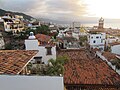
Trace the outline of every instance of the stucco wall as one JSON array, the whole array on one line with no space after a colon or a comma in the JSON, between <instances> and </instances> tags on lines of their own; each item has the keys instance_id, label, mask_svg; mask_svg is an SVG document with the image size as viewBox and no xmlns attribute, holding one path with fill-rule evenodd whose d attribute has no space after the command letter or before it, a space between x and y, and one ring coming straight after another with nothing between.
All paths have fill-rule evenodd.
<instances>
[{"instance_id":1,"label":"stucco wall","mask_svg":"<svg viewBox=\"0 0 120 90\"><path fill-rule=\"evenodd\" d=\"M111 46L111 52L116 54L120 55L120 45L113 45L115 46Z\"/></svg>"},{"instance_id":2,"label":"stucco wall","mask_svg":"<svg viewBox=\"0 0 120 90\"><path fill-rule=\"evenodd\" d=\"M100 44L104 45L105 43L105 34L90 34L89 38L88 41L89 39L89 44L92 45L102 45ZM95 40L95 44L94 42ZM97 37L99 38L96 38Z\"/></svg>"},{"instance_id":3,"label":"stucco wall","mask_svg":"<svg viewBox=\"0 0 120 90\"><path fill-rule=\"evenodd\" d=\"M25 46L26 50L38 50L38 40L31 40L27 39L26 41L25 39Z\"/></svg>"},{"instance_id":4,"label":"stucco wall","mask_svg":"<svg viewBox=\"0 0 120 90\"><path fill-rule=\"evenodd\" d=\"M46 65L48 61L50 59L56 59L56 46L55 46L51 48L52 55L45 55L47 54L47 50L46 50L45 46L39 46L38 49L39 51L36 56L42 56L42 61L45 62Z\"/></svg>"},{"instance_id":5,"label":"stucco wall","mask_svg":"<svg viewBox=\"0 0 120 90\"><path fill-rule=\"evenodd\" d=\"M0 78L0 90L64 90L63 77L58 77L42 76L13 76L1 75Z\"/></svg>"},{"instance_id":6,"label":"stucco wall","mask_svg":"<svg viewBox=\"0 0 120 90\"><path fill-rule=\"evenodd\" d=\"M47 51L45 47L47 46L38 46L38 40L31 40L27 39L29 40L25 40L25 44L26 50L39 50L39 51L36 56L42 56L42 63L43 61L46 65L49 59L56 59L56 46L52 46L51 50L52 54L53 55L46 55L47 53Z\"/></svg>"}]
</instances>

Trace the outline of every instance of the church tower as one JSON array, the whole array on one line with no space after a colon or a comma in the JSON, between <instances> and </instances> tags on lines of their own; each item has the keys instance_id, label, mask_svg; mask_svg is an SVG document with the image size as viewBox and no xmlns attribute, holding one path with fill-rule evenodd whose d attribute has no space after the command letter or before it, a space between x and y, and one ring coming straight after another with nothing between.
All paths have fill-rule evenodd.
<instances>
[{"instance_id":1,"label":"church tower","mask_svg":"<svg viewBox=\"0 0 120 90\"><path fill-rule=\"evenodd\" d=\"M104 19L101 17L99 21L98 29L103 29L104 27Z\"/></svg>"}]
</instances>

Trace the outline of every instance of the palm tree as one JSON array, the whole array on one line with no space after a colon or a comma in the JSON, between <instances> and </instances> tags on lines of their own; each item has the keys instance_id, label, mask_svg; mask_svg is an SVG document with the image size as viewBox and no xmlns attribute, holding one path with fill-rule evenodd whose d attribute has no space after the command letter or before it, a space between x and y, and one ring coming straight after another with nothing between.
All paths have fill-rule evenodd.
<instances>
[{"instance_id":1,"label":"palm tree","mask_svg":"<svg viewBox=\"0 0 120 90\"><path fill-rule=\"evenodd\" d=\"M51 58L48 62L47 74L49 75L53 75L58 76L63 75L64 71L64 64L67 62L68 58L66 57L58 57L56 60L52 59Z\"/></svg>"}]
</instances>

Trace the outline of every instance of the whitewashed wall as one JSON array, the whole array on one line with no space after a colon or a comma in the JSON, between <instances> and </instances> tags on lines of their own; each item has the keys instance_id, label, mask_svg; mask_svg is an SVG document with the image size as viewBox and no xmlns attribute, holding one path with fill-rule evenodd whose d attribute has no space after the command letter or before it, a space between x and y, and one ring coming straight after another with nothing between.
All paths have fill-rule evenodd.
<instances>
[{"instance_id":1,"label":"whitewashed wall","mask_svg":"<svg viewBox=\"0 0 120 90\"><path fill-rule=\"evenodd\" d=\"M108 61L110 60L108 60L103 56L101 52L97 51L96 50L96 55L100 57L103 61L106 61L108 65L120 75L120 70L115 68L115 66L111 64L112 63Z\"/></svg>"},{"instance_id":2,"label":"whitewashed wall","mask_svg":"<svg viewBox=\"0 0 120 90\"><path fill-rule=\"evenodd\" d=\"M79 33L72 32L72 36L78 40L79 40Z\"/></svg>"},{"instance_id":3,"label":"whitewashed wall","mask_svg":"<svg viewBox=\"0 0 120 90\"><path fill-rule=\"evenodd\" d=\"M46 65L49 59L56 59L56 46L52 46L51 50L52 54L53 55L46 55L47 53L47 51L45 47L47 46L38 46L38 40L31 40L27 39L29 40L25 40L25 44L26 50L39 50L39 51L36 56L42 56L42 60Z\"/></svg>"},{"instance_id":4,"label":"whitewashed wall","mask_svg":"<svg viewBox=\"0 0 120 90\"><path fill-rule=\"evenodd\" d=\"M112 53L120 55L120 45L113 45L115 46L111 46L111 51Z\"/></svg>"},{"instance_id":5,"label":"whitewashed wall","mask_svg":"<svg viewBox=\"0 0 120 90\"><path fill-rule=\"evenodd\" d=\"M37 40L32 39L34 40L28 39L26 40L25 41L25 46L26 50L38 50L38 40L36 39Z\"/></svg>"},{"instance_id":6,"label":"whitewashed wall","mask_svg":"<svg viewBox=\"0 0 120 90\"><path fill-rule=\"evenodd\" d=\"M58 77L42 76L15 76L1 75L0 78L0 90L64 90L63 77Z\"/></svg>"},{"instance_id":7,"label":"whitewashed wall","mask_svg":"<svg viewBox=\"0 0 120 90\"><path fill-rule=\"evenodd\" d=\"M47 48L46 50L45 46L39 46L38 49L39 51L36 56L42 56L42 61L45 62L46 65L48 61L50 59L56 59L56 46L55 46L51 48L52 55L46 55L47 53Z\"/></svg>"},{"instance_id":8,"label":"whitewashed wall","mask_svg":"<svg viewBox=\"0 0 120 90\"><path fill-rule=\"evenodd\" d=\"M89 40L89 44L92 45L104 45L105 43L105 33L100 33L102 34L90 34L90 36L88 40ZM92 42L95 41L95 43ZM99 38L96 38L97 37ZM102 41L102 42L101 43L101 41Z\"/></svg>"}]
</instances>

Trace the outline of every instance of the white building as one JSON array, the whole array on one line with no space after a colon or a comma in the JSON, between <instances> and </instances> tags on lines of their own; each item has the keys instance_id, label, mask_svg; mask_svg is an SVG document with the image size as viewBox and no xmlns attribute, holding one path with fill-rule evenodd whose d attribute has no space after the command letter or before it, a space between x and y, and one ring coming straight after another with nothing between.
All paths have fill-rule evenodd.
<instances>
[{"instance_id":1,"label":"white building","mask_svg":"<svg viewBox=\"0 0 120 90\"><path fill-rule=\"evenodd\" d=\"M98 33L96 34L89 34L88 38L88 42L90 46L90 48L97 48L101 50L104 50L105 41L106 37L106 34L104 33Z\"/></svg>"},{"instance_id":2,"label":"white building","mask_svg":"<svg viewBox=\"0 0 120 90\"><path fill-rule=\"evenodd\" d=\"M40 21L34 21L36 22L32 22L28 24L28 27L31 29L36 30L39 26L40 28L41 24Z\"/></svg>"},{"instance_id":3,"label":"white building","mask_svg":"<svg viewBox=\"0 0 120 90\"><path fill-rule=\"evenodd\" d=\"M57 37L60 37L61 38L65 36L64 31L65 30L60 30Z\"/></svg>"},{"instance_id":4,"label":"white building","mask_svg":"<svg viewBox=\"0 0 120 90\"><path fill-rule=\"evenodd\" d=\"M120 43L119 45L115 45L111 46L111 53L117 54L120 55Z\"/></svg>"},{"instance_id":5,"label":"white building","mask_svg":"<svg viewBox=\"0 0 120 90\"><path fill-rule=\"evenodd\" d=\"M44 62L46 65L48 61L50 59L56 59L56 45L50 44L49 42L45 43L47 42L40 43L43 41L39 41L39 38L36 38L33 33L34 32L31 32L29 38L25 40L25 44L26 50L38 50L39 51L37 55L34 57L39 58L40 62ZM43 35L41 38L44 37Z\"/></svg>"},{"instance_id":6,"label":"white building","mask_svg":"<svg viewBox=\"0 0 120 90\"><path fill-rule=\"evenodd\" d=\"M104 31L104 19L102 18L100 18L98 26L98 28L90 30L90 32L88 36L88 43L90 46L90 48L97 48L103 51L106 43L106 33Z\"/></svg>"},{"instance_id":7,"label":"white building","mask_svg":"<svg viewBox=\"0 0 120 90\"><path fill-rule=\"evenodd\" d=\"M24 23L22 22L23 18L23 16L15 15L11 15L10 13L6 13L5 15L0 18L3 20L0 20L1 21L3 21L4 25L4 29L7 33L8 32L12 31L14 33L12 34L22 31L24 28Z\"/></svg>"}]
</instances>

